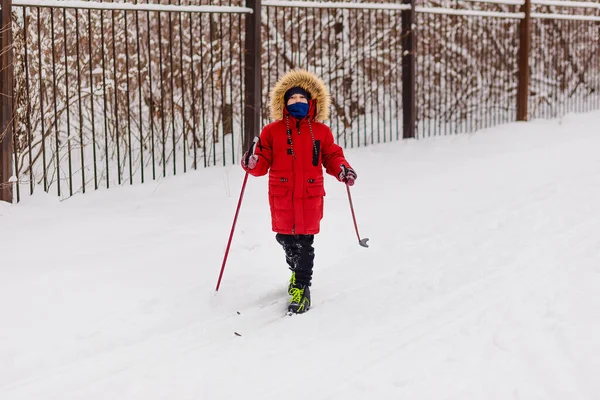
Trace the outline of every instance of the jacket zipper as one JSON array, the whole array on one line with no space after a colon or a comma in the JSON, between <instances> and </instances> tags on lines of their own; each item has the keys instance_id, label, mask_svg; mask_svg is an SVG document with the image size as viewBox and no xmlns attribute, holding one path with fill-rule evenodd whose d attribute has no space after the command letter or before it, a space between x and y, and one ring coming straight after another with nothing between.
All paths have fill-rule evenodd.
<instances>
[{"instance_id":1,"label":"jacket zipper","mask_svg":"<svg viewBox=\"0 0 600 400\"><path fill-rule=\"evenodd\" d=\"M292 177L293 181L292 190L292 207L295 213L294 201L295 193L295 174L294 161L294 157L292 160ZM297 121L296 125L298 131L298 135L300 135L300 121ZM295 234L295 221L292 226L292 234Z\"/></svg>"}]
</instances>

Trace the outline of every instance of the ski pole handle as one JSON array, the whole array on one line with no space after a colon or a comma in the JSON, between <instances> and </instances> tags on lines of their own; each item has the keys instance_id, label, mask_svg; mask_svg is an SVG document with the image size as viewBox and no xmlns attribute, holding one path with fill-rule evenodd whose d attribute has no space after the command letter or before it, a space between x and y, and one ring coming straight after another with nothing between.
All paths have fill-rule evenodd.
<instances>
[{"instance_id":1,"label":"ski pole handle","mask_svg":"<svg viewBox=\"0 0 600 400\"><path fill-rule=\"evenodd\" d=\"M260 137L255 136L252 143L251 142L250 148L246 154L245 165L248 165L249 160L250 156L254 153L256 143L258 142L259 138Z\"/></svg>"}]
</instances>

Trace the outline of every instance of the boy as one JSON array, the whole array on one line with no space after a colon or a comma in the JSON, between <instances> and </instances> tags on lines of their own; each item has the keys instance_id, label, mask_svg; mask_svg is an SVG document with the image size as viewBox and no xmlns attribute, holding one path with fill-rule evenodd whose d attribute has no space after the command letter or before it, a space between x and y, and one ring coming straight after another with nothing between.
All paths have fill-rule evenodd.
<instances>
[{"instance_id":1,"label":"boy","mask_svg":"<svg viewBox=\"0 0 600 400\"><path fill-rule=\"evenodd\" d=\"M311 304L310 291L314 258L313 237L319 232L323 211L324 184L323 170L352 187L357 176L344 156L342 148L335 144L331 130L321 122L329 117L330 96L323 81L310 72L297 69L287 73L276 83L270 94L270 115L274 121L263 128L254 153L247 159L246 154L242 159L242 167L252 176L262 176L269 172L269 199L273 230L276 234L276 239L283 247L292 275L287 291L291 297L287 312L302 313L309 310Z\"/></svg>"}]
</instances>

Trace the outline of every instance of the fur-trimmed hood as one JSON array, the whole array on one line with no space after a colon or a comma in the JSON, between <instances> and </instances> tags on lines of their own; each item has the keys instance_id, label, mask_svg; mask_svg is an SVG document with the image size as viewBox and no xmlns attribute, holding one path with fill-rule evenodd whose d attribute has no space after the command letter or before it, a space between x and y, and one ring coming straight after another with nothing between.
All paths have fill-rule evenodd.
<instances>
[{"instance_id":1,"label":"fur-trimmed hood","mask_svg":"<svg viewBox=\"0 0 600 400\"><path fill-rule=\"evenodd\" d=\"M294 87L300 87L308 92L316 110L315 120L321 122L329 118L330 99L330 95L323 81L311 72L301 69L295 69L290 71L280 78L273 88L270 93L270 115L273 120L279 120L283 119L284 113L284 96L287 91Z\"/></svg>"}]
</instances>

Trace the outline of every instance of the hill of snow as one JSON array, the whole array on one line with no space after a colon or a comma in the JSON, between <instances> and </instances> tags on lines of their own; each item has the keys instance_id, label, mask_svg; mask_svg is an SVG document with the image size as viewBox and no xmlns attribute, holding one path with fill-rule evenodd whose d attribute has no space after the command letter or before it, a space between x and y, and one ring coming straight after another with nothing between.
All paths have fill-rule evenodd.
<instances>
[{"instance_id":1,"label":"hill of snow","mask_svg":"<svg viewBox=\"0 0 600 400\"><path fill-rule=\"evenodd\" d=\"M240 167L212 168L142 185L95 192L60 202L53 195L37 194L16 205L0 203L0 400L189 399L414 399L528 399L600 399L600 211L600 112L553 121L514 123L474 134L385 144L345 151L359 176L352 192L360 233L370 239L368 250L357 244L344 185L326 178L325 220L315 241L316 253L312 308L307 314L285 318L288 272L282 251L270 230L266 178L250 177L221 288L217 295L214 290L244 174Z\"/></svg>"}]
</instances>

